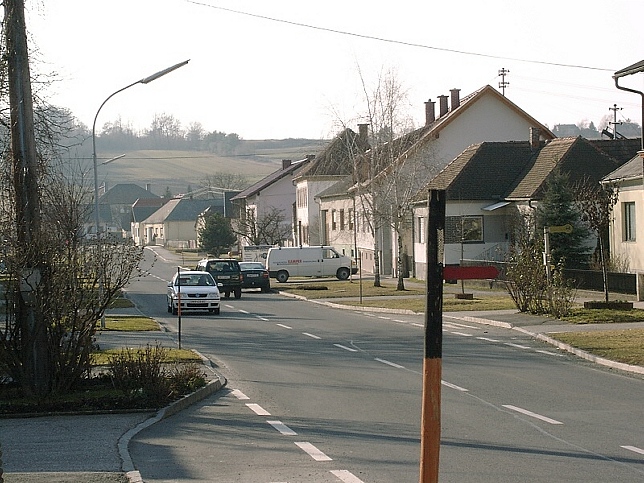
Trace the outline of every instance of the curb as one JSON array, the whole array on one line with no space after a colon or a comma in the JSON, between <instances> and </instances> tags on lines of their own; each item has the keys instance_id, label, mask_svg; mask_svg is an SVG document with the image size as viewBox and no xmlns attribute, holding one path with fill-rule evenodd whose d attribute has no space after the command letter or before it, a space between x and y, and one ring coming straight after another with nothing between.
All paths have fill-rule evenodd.
<instances>
[{"instance_id":1,"label":"curb","mask_svg":"<svg viewBox=\"0 0 644 483\"><path fill-rule=\"evenodd\" d=\"M637 374L644 374L644 367L617 362L598 356L589 353L569 345L543 334L532 332L517 326L511 323L470 316L450 316L443 313L443 317L457 318L464 321L480 324L515 330L541 341L547 343L581 358L597 364L626 372ZM284 292L278 292L281 294L289 297L335 308L342 309L362 311L414 315L423 315L421 313L403 309L391 309L372 307L349 306L325 301L311 300L301 296Z\"/></svg>"},{"instance_id":2,"label":"curb","mask_svg":"<svg viewBox=\"0 0 644 483\"><path fill-rule=\"evenodd\" d=\"M133 437L146 428L185 409L190 406L210 396L226 386L227 382L225 378L214 371L211 361L197 351L194 351L201 357L204 363L216 377L205 386L191 393L163 408L158 411L155 416L149 418L128 431L121 436L117 443L118 452L122 462L121 468L130 483L143 483L140 473L135 468L130 455L128 447L130 442Z\"/></svg>"}]
</instances>

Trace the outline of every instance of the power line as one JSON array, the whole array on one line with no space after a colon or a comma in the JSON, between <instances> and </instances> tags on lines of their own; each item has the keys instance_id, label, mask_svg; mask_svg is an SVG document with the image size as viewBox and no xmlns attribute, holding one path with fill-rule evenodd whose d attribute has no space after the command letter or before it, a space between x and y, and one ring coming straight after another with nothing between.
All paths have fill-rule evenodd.
<instances>
[{"instance_id":1,"label":"power line","mask_svg":"<svg viewBox=\"0 0 644 483\"><path fill-rule=\"evenodd\" d=\"M574 68L598 71L615 72L617 69L612 69L572 64L559 63L502 56L462 50L431 46L423 44L391 39L370 35L329 28L262 15L209 4L192 0L186 0L188 3L236 14L304 28L342 35L388 43L406 46L464 55L519 62L569 68Z\"/></svg>"}]
</instances>

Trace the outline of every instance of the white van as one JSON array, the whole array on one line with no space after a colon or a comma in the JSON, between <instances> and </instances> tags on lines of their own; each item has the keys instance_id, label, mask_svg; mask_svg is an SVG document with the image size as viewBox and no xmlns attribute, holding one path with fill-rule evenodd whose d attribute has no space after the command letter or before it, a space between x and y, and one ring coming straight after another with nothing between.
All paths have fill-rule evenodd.
<instances>
[{"instance_id":1,"label":"white van","mask_svg":"<svg viewBox=\"0 0 644 483\"><path fill-rule=\"evenodd\" d=\"M303 247L278 247L269 249L267 257L267 266L270 278L276 278L278 282L286 282L290 276L300 276L315 277L334 276L341 280L347 280L351 273L356 273L357 269L352 266L352 260L348 257L340 254L331 246L305 246Z\"/></svg>"}]
</instances>

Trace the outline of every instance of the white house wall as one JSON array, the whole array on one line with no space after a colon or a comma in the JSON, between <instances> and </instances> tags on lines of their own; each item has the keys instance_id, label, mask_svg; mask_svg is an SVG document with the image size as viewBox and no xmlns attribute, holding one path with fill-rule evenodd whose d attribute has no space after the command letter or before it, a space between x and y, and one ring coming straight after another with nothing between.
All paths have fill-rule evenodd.
<instances>
[{"instance_id":1,"label":"white house wall","mask_svg":"<svg viewBox=\"0 0 644 483\"><path fill-rule=\"evenodd\" d=\"M627 261L630 273L639 273L644 272L644 208L642 179L633 180L622 182L619 188L618 197L618 202L613 211L613 223L611 224L610 239L610 244L611 256L618 260ZM623 203L632 202L635 204L635 241L624 241L624 207Z\"/></svg>"}]
</instances>

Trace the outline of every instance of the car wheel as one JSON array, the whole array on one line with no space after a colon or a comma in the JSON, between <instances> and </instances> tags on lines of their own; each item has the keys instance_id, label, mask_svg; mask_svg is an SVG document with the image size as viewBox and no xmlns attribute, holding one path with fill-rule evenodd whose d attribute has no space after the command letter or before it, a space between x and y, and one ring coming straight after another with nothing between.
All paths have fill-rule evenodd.
<instances>
[{"instance_id":1,"label":"car wheel","mask_svg":"<svg viewBox=\"0 0 644 483\"><path fill-rule=\"evenodd\" d=\"M288 272L284 270L278 272L276 277L277 281L281 283L285 283L288 280L289 276Z\"/></svg>"},{"instance_id":2,"label":"car wheel","mask_svg":"<svg viewBox=\"0 0 644 483\"><path fill-rule=\"evenodd\" d=\"M172 313L172 307L171 302L169 303L167 303L167 311L168 313Z\"/></svg>"},{"instance_id":3,"label":"car wheel","mask_svg":"<svg viewBox=\"0 0 644 483\"><path fill-rule=\"evenodd\" d=\"M214 308L214 313L215 315L219 315L220 313L220 308L216 308L215 310Z\"/></svg>"},{"instance_id":4,"label":"car wheel","mask_svg":"<svg viewBox=\"0 0 644 483\"><path fill-rule=\"evenodd\" d=\"M343 267L343 268L338 269L337 273L336 275L339 280L346 280L349 278L350 274L350 273L349 269Z\"/></svg>"},{"instance_id":5,"label":"car wheel","mask_svg":"<svg viewBox=\"0 0 644 483\"><path fill-rule=\"evenodd\" d=\"M236 288L234 291L234 298L236 299L240 299L242 294L241 288Z\"/></svg>"},{"instance_id":6,"label":"car wheel","mask_svg":"<svg viewBox=\"0 0 644 483\"><path fill-rule=\"evenodd\" d=\"M261 292L264 293L269 293L271 290L270 286L265 286L261 288Z\"/></svg>"},{"instance_id":7,"label":"car wheel","mask_svg":"<svg viewBox=\"0 0 644 483\"><path fill-rule=\"evenodd\" d=\"M172 307L171 310L172 314L174 315L178 315L178 308L176 307Z\"/></svg>"},{"instance_id":8,"label":"car wheel","mask_svg":"<svg viewBox=\"0 0 644 483\"><path fill-rule=\"evenodd\" d=\"M230 298L230 293L231 292L228 291L224 292L225 299L226 298Z\"/></svg>"}]
</instances>

